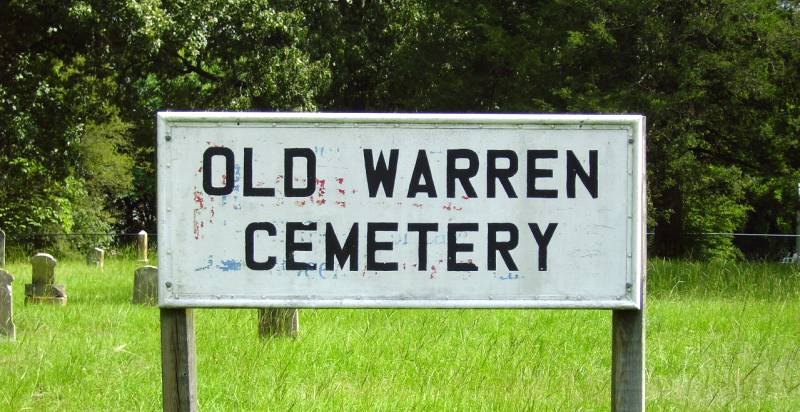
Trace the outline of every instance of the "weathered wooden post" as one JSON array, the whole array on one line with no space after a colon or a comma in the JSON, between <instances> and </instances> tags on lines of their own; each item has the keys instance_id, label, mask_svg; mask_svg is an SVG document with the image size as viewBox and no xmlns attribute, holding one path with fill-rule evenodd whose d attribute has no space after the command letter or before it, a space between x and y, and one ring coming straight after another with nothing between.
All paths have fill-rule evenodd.
<instances>
[{"instance_id":1,"label":"weathered wooden post","mask_svg":"<svg viewBox=\"0 0 800 412\"><path fill-rule=\"evenodd\" d=\"M5 267L5 242L6 236L4 231L0 229L0 268Z\"/></svg>"},{"instance_id":2,"label":"weathered wooden post","mask_svg":"<svg viewBox=\"0 0 800 412\"><path fill-rule=\"evenodd\" d=\"M44 253L38 253L31 258L32 270L32 284L25 284L25 303L50 303L64 305L67 303L66 285L55 284L55 278L54 269L58 262L51 255Z\"/></svg>"},{"instance_id":3,"label":"weathered wooden post","mask_svg":"<svg viewBox=\"0 0 800 412\"><path fill-rule=\"evenodd\" d=\"M148 265L135 270L132 303L150 305L156 304L158 299L158 267Z\"/></svg>"},{"instance_id":4,"label":"weathered wooden post","mask_svg":"<svg viewBox=\"0 0 800 412\"><path fill-rule=\"evenodd\" d=\"M15 338L15 325L13 321L13 302L12 283L14 278L11 274L4 270L0 269L0 338L3 337L14 342Z\"/></svg>"},{"instance_id":5,"label":"weathered wooden post","mask_svg":"<svg viewBox=\"0 0 800 412\"><path fill-rule=\"evenodd\" d=\"M198 410L197 395L196 351L193 314L192 309L180 308L161 308L160 313L162 366L162 381L163 411L168 412L189 412Z\"/></svg>"},{"instance_id":6,"label":"weathered wooden post","mask_svg":"<svg viewBox=\"0 0 800 412\"><path fill-rule=\"evenodd\" d=\"M143 262L148 262L148 235L145 230L141 230L137 235L138 251L138 261Z\"/></svg>"},{"instance_id":7,"label":"weathered wooden post","mask_svg":"<svg viewBox=\"0 0 800 412\"><path fill-rule=\"evenodd\" d=\"M645 326L644 305L641 310L612 310L612 411L645 411Z\"/></svg>"},{"instance_id":8,"label":"weathered wooden post","mask_svg":"<svg viewBox=\"0 0 800 412\"><path fill-rule=\"evenodd\" d=\"M299 309L289 308L258 308L258 324L259 336L262 338L285 336L294 338L298 336L299 332Z\"/></svg>"}]
</instances>

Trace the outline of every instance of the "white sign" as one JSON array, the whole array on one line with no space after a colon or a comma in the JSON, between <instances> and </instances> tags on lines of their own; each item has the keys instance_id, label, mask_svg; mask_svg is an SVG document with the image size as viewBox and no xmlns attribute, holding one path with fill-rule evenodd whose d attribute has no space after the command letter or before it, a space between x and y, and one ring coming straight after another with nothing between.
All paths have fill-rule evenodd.
<instances>
[{"instance_id":1,"label":"white sign","mask_svg":"<svg viewBox=\"0 0 800 412\"><path fill-rule=\"evenodd\" d=\"M644 119L640 116L563 115L478 115L163 113L158 114L159 298L161 307L486 307L640 308L644 258Z\"/></svg>"}]
</instances>

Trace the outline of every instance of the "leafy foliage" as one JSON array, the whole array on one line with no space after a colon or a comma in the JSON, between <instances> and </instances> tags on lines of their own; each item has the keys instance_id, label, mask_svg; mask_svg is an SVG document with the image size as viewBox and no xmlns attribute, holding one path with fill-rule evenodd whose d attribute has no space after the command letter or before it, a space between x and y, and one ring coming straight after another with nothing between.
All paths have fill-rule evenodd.
<instances>
[{"instance_id":1,"label":"leafy foliage","mask_svg":"<svg viewBox=\"0 0 800 412\"><path fill-rule=\"evenodd\" d=\"M800 6L793 1L758 0L678 3L662 1L632 2L627 0L522 2L506 1L251 0L137 0L42 2L15 0L0 5L0 160L0 223L9 233L79 230L116 228L155 230L154 115L157 110L272 110L641 113L648 116L649 220L653 254L706 258L739 256L738 245L748 254L769 254L769 246L694 235L699 232L791 232L799 201L796 186L800 178Z\"/></svg>"}]
</instances>

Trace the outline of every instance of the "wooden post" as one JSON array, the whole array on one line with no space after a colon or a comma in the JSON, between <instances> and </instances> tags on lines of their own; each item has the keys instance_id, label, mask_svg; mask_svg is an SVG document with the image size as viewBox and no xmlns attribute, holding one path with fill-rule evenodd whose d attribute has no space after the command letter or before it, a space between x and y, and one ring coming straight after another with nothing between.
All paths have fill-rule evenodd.
<instances>
[{"instance_id":1,"label":"wooden post","mask_svg":"<svg viewBox=\"0 0 800 412\"><path fill-rule=\"evenodd\" d=\"M166 412L181 411L198 411L197 390L196 354L193 315L192 309L182 308L160 308L161 336L163 409Z\"/></svg>"},{"instance_id":2,"label":"wooden post","mask_svg":"<svg viewBox=\"0 0 800 412\"><path fill-rule=\"evenodd\" d=\"M259 308L258 313L259 337L264 338L283 336L295 338L299 333L299 309L287 308Z\"/></svg>"},{"instance_id":3,"label":"wooden post","mask_svg":"<svg viewBox=\"0 0 800 412\"><path fill-rule=\"evenodd\" d=\"M612 411L620 412L625 411L643 411L645 407L645 339L644 308L640 310L613 310L612 321Z\"/></svg>"},{"instance_id":4,"label":"wooden post","mask_svg":"<svg viewBox=\"0 0 800 412\"><path fill-rule=\"evenodd\" d=\"M800 211L799 209L796 213L796 227L795 248L795 254L799 256L800 256ZM800 263L800 262L796 262L796 263Z\"/></svg>"}]
</instances>

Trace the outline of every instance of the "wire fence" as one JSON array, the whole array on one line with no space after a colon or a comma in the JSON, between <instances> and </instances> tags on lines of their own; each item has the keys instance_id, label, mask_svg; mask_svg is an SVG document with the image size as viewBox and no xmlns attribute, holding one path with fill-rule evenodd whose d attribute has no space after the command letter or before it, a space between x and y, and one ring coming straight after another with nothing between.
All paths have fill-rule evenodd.
<instances>
[{"instance_id":1,"label":"wire fence","mask_svg":"<svg viewBox=\"0 0 800 412\"><path fill-rule=\"evenodd\" d=\"M140 233L119 232L49 233L34 233L18 234L5 232L5 251L7 256L22 258L40 252L46 252L54 255L65 256L79 256L91 252L96 246L108 250L112 255L119 253L135 254ZM157 233L147 233L148 248L153 250L157 243Z\"/></svg>"}]
</instances>

